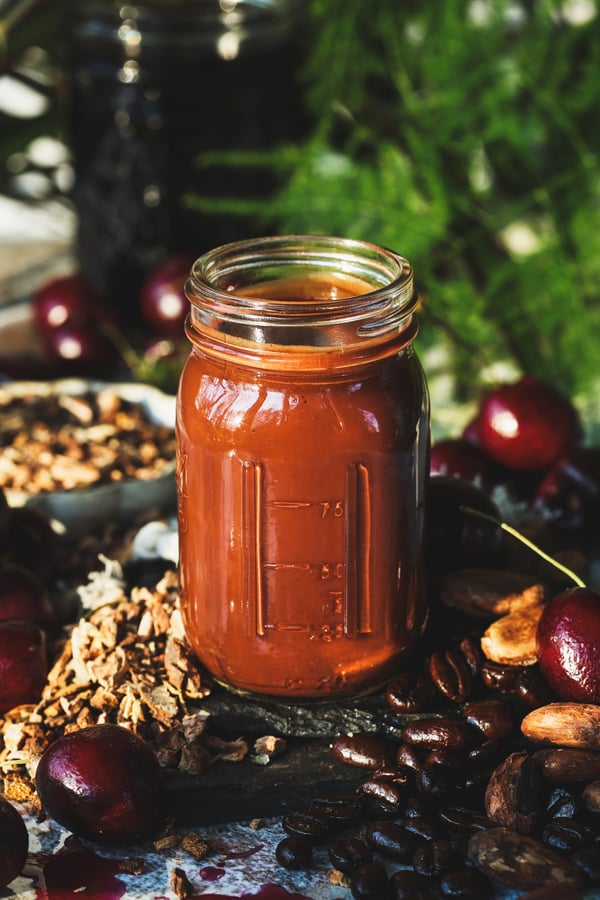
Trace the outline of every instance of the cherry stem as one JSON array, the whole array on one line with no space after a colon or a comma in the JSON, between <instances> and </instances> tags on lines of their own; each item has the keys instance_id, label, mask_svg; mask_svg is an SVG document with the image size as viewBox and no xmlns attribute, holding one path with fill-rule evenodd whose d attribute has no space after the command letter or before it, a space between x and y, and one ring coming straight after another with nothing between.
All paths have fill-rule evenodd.
<instances>
[{"instance_id":1,"label":"cherry stem","mask_svg":"<svg viewBox=\"0 0 600 900\"><path fill-rule=\"evenodd\" d=\"M544 551L532 541L526 537L516 529L504 522L498 520L492 516L475 509L464 506L459 507L462 512L480 517L492 523L521 542L544 560L560 571L573 581L579 588L585 588L586 584L575 572L555 559Z\"/></svg>"}]
</instances>

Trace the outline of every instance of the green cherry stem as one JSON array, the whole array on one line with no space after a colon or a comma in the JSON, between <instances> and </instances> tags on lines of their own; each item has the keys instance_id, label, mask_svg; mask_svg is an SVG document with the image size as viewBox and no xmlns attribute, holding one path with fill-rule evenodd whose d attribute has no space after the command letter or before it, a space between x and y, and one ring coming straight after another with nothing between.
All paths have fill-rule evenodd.
<instances>
[{"instance_id":1,"label":"green cherry stem","mask_svg":"<svg viewBox=\"0 0 600 900\"><path fill-rule=\"evenodd\" d=\"M474 515L486 520L494 524L499 528L521 542L544 560L560 571L573 581L577 587L585 588L586 584L576 573L555 559L544 551L537 545L522 534L516 529L506 523L496 519L492 516L475 509L464 506L460 506L461 511L467 514Z\"/></svg>"}]
</instances>

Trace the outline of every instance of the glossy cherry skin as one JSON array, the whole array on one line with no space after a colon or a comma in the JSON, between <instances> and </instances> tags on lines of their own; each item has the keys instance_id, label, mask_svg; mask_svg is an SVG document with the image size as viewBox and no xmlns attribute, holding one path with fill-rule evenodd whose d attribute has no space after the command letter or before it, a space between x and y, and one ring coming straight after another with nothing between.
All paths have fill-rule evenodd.
<instances>
[{"instance_id":1,"label":"glossy cherry skin","mask_svg":"<svg viewBox=\"0 0 600 900\"><path fill-rule=\"evenodd\" d=\"M558 529L572 532L587 529L600 529L600 446L579 447L568 456L559 461L546 475L538 487L534 500L534 509L545 520Z\"/></svg>"},{"instance_id":2,"label":"glossy cherry skin","mask_svg":"<svg viewBox=\"0 0 600 900\"><path fill-rule=\"evenodd\" d=\"M138 839L151 833L161 814L163 784L161 768L151 747L131 732L117 725L101 724L63 735L50 745L41 758L36 773L36 786L41 803L49 816L75 834L89 839L119 842Z\"/></svg>"},{"instance_id":3,"label":"glossy cherry skin","mask_svg":"<svg viewBox=\"0 0 600 900\"><path fill-rule=\"evenodd\" d=\"M537 379L530 377L524 377L514 383L504 384L488 393L481 403L478 418L478 431L482 448L500 464L519 471L535 471L549 468L577 444L581 437L581 425L577 414L570 401L552 387Z\"/></svg>"},{"instance_id":4,"label":"glossy cherry skin","mask_svg":"<svg viewBox=\"0 0 600 900\"><path fill-rule=\"evenodd\" d=\"M185 295L184 286L193 262L193 258L185 255L176 255L169 258L152 272L142 287L139 300L140 312L145 322L156 335L165 338L179 338L183 336L185 320L189 311L189 302Z\"/></svg>"},{"instance_id":5,"label":"glossy cherry skin","mask_svg":"<svg viewBox=\"0 0 600 900\"><path fill-rule=\"evenodd\" d=\"M46 352L50 362L54 364L59 374L88 376L92 375L105 376L110 373L109 367L114 363L117 353L115 346L106 336L99 325L91 321L79 322L74 320L67 322L47 335L46 342Z\"/></svg>"},{"instance_id":6,"label":"glossy cherry skin","mask_svg":"<svg viewBox=\"0 0 600 900\"><path fill-rule=\"evenodd\" d=\"M566 590L552 598L545 606L538 624L536 636L539 668L546 681L561 700L600 704L600 594L588 588L575 587Z\"/></svg>"},{"instance_id":7,"label":"glossy cherry skin","mask_svg":"<svg viewBox=\"0 0 600 900\"><path fill-rule=\"evenodd\" d=\"M15 619L24 619L33 621L44 627L48 627L54 624L55 616L46 588L40 579L22 566L8 562L0 565L0 620Z\"/></svg>"},{"instance_id":8,"label":"glossy cherry skin","mask_svg":"<svg viewBox=\"0 0 600 900\"><path fill-rule=\"evenodd\" d=\"M430 454L430 473L434 475L453 476L475 484L487 491L499 480L499 467L482 449L466 439L460 438L446 438L433 443Z\"/></svg>"},{"instance_id":9,"label":"glossy cherry skin","mask_svg":"<svg viewBox=\"0 0 600 900\"><path fill-rule=\"evenodd\" d=\"M0 620L0 714L22 704L35 703L39 701L46 680L47 670L46 635L37 624L29 620Z\"/></svg>"},{"instance_id":10,"label":"glossy cherry skin","mask_svg":"<svg viewBox=\"0 0 600 900\"><path fill-rule=\"evenodd\" d=\"M499 510L489 496L477 486L459 478L436 475L430 477L428 489L427 553L429 571L439 573L458 568L495 566L500 564L502 557L502 536L497 524L500 519ZM470 509L481 512L495 521L464 511Z\"/></svg>"},{"instance_id":11,"label":"glossy cherry skin","mask_svg":"<svg viewBox=\"0 0 600 900\"><path fill-rule=\"evenodd\" d=\"M0 795L0 887L4 887L21 874L25 865L29 846L27 829L23 819L15 807Z\"/></svg>"},{"instance_id":12,"label":"glossy cherry skin","mask_svg":"<svg viewBox=\"0 0 600 900\"><path fill-rule=\"evenodd\" d=\"M89 288L83 279L76 274L54 278L41 285L34 294L32 300L33 319L44 336L54 331L71 321L83 321L88 317L93 301Z\"/></svg>"}]
</instances>

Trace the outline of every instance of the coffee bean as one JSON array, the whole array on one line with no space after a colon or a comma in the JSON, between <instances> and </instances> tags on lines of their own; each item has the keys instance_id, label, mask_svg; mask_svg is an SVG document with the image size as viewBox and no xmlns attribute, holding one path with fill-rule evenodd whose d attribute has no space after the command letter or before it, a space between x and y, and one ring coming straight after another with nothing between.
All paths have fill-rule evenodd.
<instances>
[{"instance_id":1,"label":"coffee bean","mask_svg":"<svg viewBox=\"0 0 600 900\"><path fill-rule=\"evenodd\" d=\"M503 743L499 740L487 740L482 743L468 750L466 756L466 764L476 766L489 763L492 767L499 762L506 751Z\"/></svg>"},{"instance_id":2,"label":"coffee bean","mask_svg":"<svg viewBox=\"0 0 600 900\"><path fill-rule=\"evenodd\" d=\"M404 742L429 749L463 749L473 745L479 741L478 734L475 728L466 721L441 717L425 717L416 721L408 723L402 728L402 738Z\"/></svg>"},{"instance_id":3,"label":"coffee bean","mask_svg":"<svg viewBox=\"0 0 600 900\"><path fill-rule=\"evenodd\" d=\"M544 819L549 820L560 817L575 818L579 811L580 805L573 792L562 786L557 786L552 791L546 803L544 814Z\"/></svg>"},{"instance_id":4,"label":"coffee bean","mask_svg":"<svg viewBox=\"0 0 600 900\"><path fill-rule=\"evenodd\" d=\"M333 866L340 871L347 875L351 875L359 866L372 861L372 853L365 841L354 837L342 837L331 843L328 849L329 858Z\"/></svg>"},{"instance_id":5,"label":"coffee bean","mask_svg":"<svg viewBox=\"0 0 600 900\"><path fill-rule=\"evenodd\" d=\"M409 672L403 672L395 677L386 690L386 701L394 712L413 714L419 712L434 700L436 694L434 686L429 677L419 673Z\"/></svg>"},{"instance_id":6,"label":"coffee bean","mask_svg":"<svg viewBox=\"0 0 600 900\"><path fill-rule=\"evenodd\" d=\"M483 662L480 673L483 682L486 687L491 690L509 694L514 691L517 678L520 673L524 671L526 667L502 665L488 660Z\"/></svg>"},{"instance_id":7,"label":"coffee bean","mask_svg":"<svg viewBox=\"0 0 600 900\"><path fill-rule=\"evenodd\" d=\"M514 730L513 714L507 703L501 700L491 699L468 702L463 709L463 715L467 721L482 732L487 741L501 740L509 736Z\"/></svg>"},{"instance_id":8,"label":"coffee bean","mask_svg":"<svg viewBox=\"0 0 600 900\"><path fill-rule=\"evenodd\" d=\"M482 873L475 869L468 869L464 868L450 872L443 876L440 882L440 890L443 897L458 898L462 900L484 900L492 894L490 881Z\"/></svg>"},{"instance_id":9,"label":"coffee bean","mask_svg":"<svg viewBox=\"0 0 600 900\"><path fill-rule=\"evenodd\" d=\"M428 752L424 760L423 767L430 767L436 766L445 768L448 771L457 771L464 766L464 755L456 751L445 749L436 749Z\"/></svg>"},{"instance_id":10,"label":"coffee bean","mask_svg":"<svg viewBox=\"0 0 600 900\"><path fill-rule=\"evenodd\" d=\"M464 702L471 693L472 685L472 678L470 670L460 650L452 648L439 651L435 651L431 656L429 664L429 670L432 681L439 692L450 700L456 703Z\"/></svg>"},{"instance_id":11,"label":"coffee bean","mask_svg":"<svg viewBox=\"0 0 600 900\"><path fill-rule=\"evenodd\" d=\"M542 833L542 840L548 846L556 850L568 853L581 849L586 845L587 835L584 826L576 820L565 817L560 817L555 819L546 826Z\"/></svg>"},{"instance_id":12,"label":"coffee bean","mask_svg":"<svg viewBox=\"0 0 600 900\"><path fill-rule=\"evenodd\" d=\"M385 820L371 822L367 827L365 837L368 846L388 859L403 863L411 862L415 847L415 836L399 823Z\"/></svg>"},{"instance_id":13,"label":"coffee bean","mask_svg":"<svg viewBox=\"0 0 600 900\"><path fill-rule=\"evenodd\" d=\"M407 790L406 786L400 786L392 783L371 778L361 783L356 791L374 808L389 813L398 813L403 809L407 796Z\"/></svg>"},{"instance_id":14,"label":"coffee bean","mask_svg":"<svg viewBox=\"0 0 600 900\"><path fill-rule=\"evenodd\" d=\"M419 795L415 795L408 800L405 806L404 813L404 818L426 817L430 809L430 805L424 797Z\"/></svg>"},{"instance_id":15,"label":"coffee bean","mask_svg":"<svg viewBox=\"0 0 600 900\"><path fill-rule=\"evenodd\" d=\"M396 750L394 745L391 741L373 734L347 734L335 738L332 744L332 753L335 758L350 765L363 768L377 769L394 763L396 755Z\"/></svg>"},{"instance_id":16,"label":"coffee bean","mask_svg":"<svg viewBox=\"0 0 600 900\"><path fill-rule=\"evenodd\" d=\"M471 834L490 827L491 823L485 814L481 811L457 805L449 805L441 807L438 814L441 823L450 829L450 831L459 834Z\"/></svg>"},{"instance_id":17,"label":"coffee bean","mask_svg":"<svg viewBox=\"0 0 600 900\"><path fill-rule=\"evenodd\" d=\"M407 766L395 765L389 765L376 770L372 775L373 780L387 782L408 789L414 787L414 771Z\"/></svg>"},{"instance_id":18,"label":"coffee bean","mask_svg":"<svg viewBox=\"0 0 600 900\"><path fill-rule=\"evenodd\" d=\"M446 837L445 831L438 822L434 821L427 816L412 816L403 818L402 824L405 829L416 837L428 841L442 839Z\"/></svg>"},{"instance_id":19,"label":"coffee bean","mask_svg":"<svg viewBox=\"0 0 600 900\"><path fill-rule=\"evenodd\" d=\"M439 876L461 865L463 861L454 846L448 840L436 839L425 843L416 848L413 857L413 867L416 872L428 876Z\"/></svg>"},{"instance_id":20,"label":"coffee bean","mask_svg":"<svg viewBox=\"0 0 600 900\"><path fill-rule=\"evenodd\" d=\"M346 799L318 797L314 798L307 810L308 815L314 815L334 827L342 828L351 825L359 820L364 810L364 805L359 797L355 795L349 795Z\"/></svg>"},{"instance_id":21,"label":"coffee bean","mask_svg":"<svg viewBox=\"0 0 600 900\"><path fill-rule=\"evenodd\" d=\"M479 641L474 639L471 635L465 635L459 642L458 647L470 671L472 678L475 678L480 672L483 660L483 657L480 646Z\"/></svg>"},{"instance_id":22,"label":"coffee bean","mask_svg":"<svg viewBox=\"0 0 600 900\"><path fill-rule=\"evenodd\" d=\"M417 773L416 782L418 791L430 802L437 802L444 801L456 791L456 777L454 772L450 768L439 765L426 765Z\"/></svg>"},{"instance_id":23,"label":"coffee bean","mask_svg":"<svg viewBox=\"0 0 600 900\"><path fill-rule=\"evenodd\" d=\"M550 703L554 698L553 693L539 671L534 665L526 668L519 672L515 680L513 691L516 696L523 704L531 709Z\"/></svg>"},{"instance_id":24,"label":"coffee bean","mask_svg":"<svg viewBox=\"0 0 600 900\"><path fill-rule=\"evenodd\" d=\"M389 882L391 900L437 900L438 896L438 892L428 878L417 872L406 870L399 870L392 875Z\"/></svg>"},{"instance_id":25,"label":"coffee bean","mask_svg":"<svg viewBox=\"0 0 600 900\"><path fill-rule=\"evenodd\" d=\"M381 865L371 862L358 867L352 875L350 888L354 900L384 900L388 895L388 890L389 886L387 874L385 870Z\"/></svg>"},{"instance_id":26,"label":"coffee bean","mask_svg":"<svg viewBox=\"0 0 600 900\"><path fill-rule=\"evenodd\" d=\"M276 858L280 865L288 869L306 869L310 864L312 856L312 849L311 842L305 837L294 835L282 839L278 844L275 851Z\"/></svg>"},{"instance_id":27,"label":"coffee bean","mask_svg":"<svg viewBox=\"0 0 600 900\"><path fill-rule=\"evenodd\" d=\"M282 820L282 824L285 831L291 836L298 836L305 837L316 843L324 842L330 837L331 831L329 823L322 818L314 814L302 813L296 813L284 816Z\"/></svg>"},{"instance_id":28,"label":"coffee bean","mask_svg":"<svg viewBox=\"0 0 600 900\"><path fill-rule=\"evenodd\" d=\"M409 744L403 743L398 748L396 754L396 763L400 766L404 766L416 771L422 766L422 760L418 750Z\"/></svg>"}]
</instances>

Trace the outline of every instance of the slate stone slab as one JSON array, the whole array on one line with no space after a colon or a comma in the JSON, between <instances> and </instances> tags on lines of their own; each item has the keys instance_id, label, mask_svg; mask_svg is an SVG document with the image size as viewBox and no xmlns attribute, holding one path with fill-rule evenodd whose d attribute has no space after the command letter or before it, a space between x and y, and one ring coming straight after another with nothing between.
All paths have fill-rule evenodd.
<instances>
[{"instance_id":1,"label":"slate stone slab","mask_svg":"<svg viewBox=\"0 0 600 900\"><path fill-rule=\"evenodd\" d=\"M318 792L333 789L352 792L365 777L364 770L340 763L333 758L330 749L332 738L345 733L379 733L399 743L403 724L418 715L399 716L391 710L382 693L345 701L290 702L242 697L215 686L211 695L202 701L202 706L211 713L210 729L221 736L232 739L243 737L250 741L257 736L276 735L286 737L287 750L266 765L261 765L248 758L238 763L219 761L200 776L171 775L168 785L169 812L180 824L199 825L281 815L305 806ZM443 714L440 709L428 711L428 715Z\"/></svg>"},{"instance_id":2,"label":"slate stone slab","mask_svg":"<svg viewBox=\"0 0 600 900\"><path fill-rule=\"evenodd\" d=\"M216 687L211 695L202 702L203 707L211 712L215 730L238 734L274 734L305 738L332 738L337 735L352 732L375 732L399 738L404 724L411 716L400 717L390 709L382 692L351 700L285 702L281 700L245 698Z\"/></svg>"},{"instance_id":3,"label":"slate stone slab","mask_svg":"<svg viewBox=\"0 0 600 900\"><path fill-rule=\"evenodd\" d=\"M241 762L219 762L201 776L183 776L178 773L171 777L167 785L167 814L175 818L178 825L194 826L248 820L259 817L265 818L282 815L289 811L296 811L306 806L315 795L322 791L353 792L365 775L363 770L339 763L331 756L329 740L297 740L291 739L285 753L263 766L246 759Z\"/></svg>"}]
</instances>

